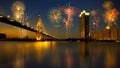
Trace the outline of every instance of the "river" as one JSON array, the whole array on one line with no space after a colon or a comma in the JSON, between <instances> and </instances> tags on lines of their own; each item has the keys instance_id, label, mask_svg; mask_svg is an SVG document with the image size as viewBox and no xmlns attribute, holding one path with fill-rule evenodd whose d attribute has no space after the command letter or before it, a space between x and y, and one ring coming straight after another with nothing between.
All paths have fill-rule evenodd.
<instances>
[{"instance_id":1,"label":"river","mask_svg":"<svg viewBox=\"0 0 120 68\"><path fill-rule=\"evenodd\" d=\"M114 42L79 42L61 41L48 41L36 42L32 42L14 41L0 41L0 68L120 68L120 43Z\"/></svg>"}]
</instances>

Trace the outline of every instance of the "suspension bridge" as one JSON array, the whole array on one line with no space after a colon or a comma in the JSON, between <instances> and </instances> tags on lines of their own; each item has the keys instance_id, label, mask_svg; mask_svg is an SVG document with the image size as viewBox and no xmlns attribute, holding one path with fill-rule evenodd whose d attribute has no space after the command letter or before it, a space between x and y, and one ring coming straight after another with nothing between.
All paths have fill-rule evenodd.
<instances>
[{"instance_id":1,"label":"suspension bridge","mask_svg":"<svg viewBox=\"0 0 120 68\"><path fill-rule=\"evenodd\" d=\"M4 23L15 26L21 28L25 29L29 31L35 32L36 34L36 40L50 40L48 39L53 40L57 39L57 38L49 34L44 31L45 30L43 26L42 20L41 19L39 15L38 20L36 27L36 28L31 27L33 26L29 26L23 23L21 23L11 18L6 16L0 15L0 23Z\"/></svg>"}]
</instances>

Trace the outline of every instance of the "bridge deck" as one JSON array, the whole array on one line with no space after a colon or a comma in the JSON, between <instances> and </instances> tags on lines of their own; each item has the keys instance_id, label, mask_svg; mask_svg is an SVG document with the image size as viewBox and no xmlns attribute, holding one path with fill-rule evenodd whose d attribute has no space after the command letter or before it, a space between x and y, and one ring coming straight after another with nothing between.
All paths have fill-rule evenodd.
<instances>
[{"instance_id":1,"label":"bridge deck","mask_svg":"<svg viewBox=\"0 0 120 68\"><path fill-rule=\"evenodd\" d=\"M24 24L18 22L12 19L6 18L8 17L0 16L0 22L4 23L18 27L28 30L34 32L38 32L39 34L39 31L38 31L32 27L30 26L28 26ZM52 38L56 38L52 36L44 33L43 31L42 34L42 35L47 36Z\"/></svg>"}]
</instances>

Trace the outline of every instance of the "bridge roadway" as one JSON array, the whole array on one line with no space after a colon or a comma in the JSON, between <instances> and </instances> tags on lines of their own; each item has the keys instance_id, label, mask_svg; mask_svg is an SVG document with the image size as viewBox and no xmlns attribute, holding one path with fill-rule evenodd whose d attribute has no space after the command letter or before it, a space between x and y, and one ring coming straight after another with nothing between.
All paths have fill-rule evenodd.
<instances>
[{"instance_id":1,"label":"bridge roadway","mask_svg":"<svg viewBox=\"0 0 120 68\"><path fill-rule=\"evenodd\" d=\"M39 33L39 31L37 31L37 30L30 26L28 26L25 24L20 23L10 18L2 16L0 16L0 22L4 23L18 27L31 31L37 33ZM43 32L42 31L42 35L45 36L50 37L48 38L56 39L56 38L50 35L46 34Z\"/></svg>"}]
</instances>

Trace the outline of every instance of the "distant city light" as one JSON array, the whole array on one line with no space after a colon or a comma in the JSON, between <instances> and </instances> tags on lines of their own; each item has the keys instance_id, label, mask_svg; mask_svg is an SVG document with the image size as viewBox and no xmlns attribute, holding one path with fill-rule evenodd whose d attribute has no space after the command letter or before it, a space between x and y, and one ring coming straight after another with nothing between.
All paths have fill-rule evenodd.
<instances>
[{"instance_id":1,"label":"distant city light","mask_svg":"<svg viewBox=\"0 0 120 68\"><path fill-rule=\"evenodd\" d=\"M110 26L106 26L106 29L110 29Z\"/></svg>"},{"instance_id":2,"label":"distant city light","mask_svg":"<svg viewBox=\"0 0 120 68\"><path fill-rule=\"evenodd\" d=\"M3 16L0 16L0 18L3 18Z\"/></svg>"}]
</instances>

